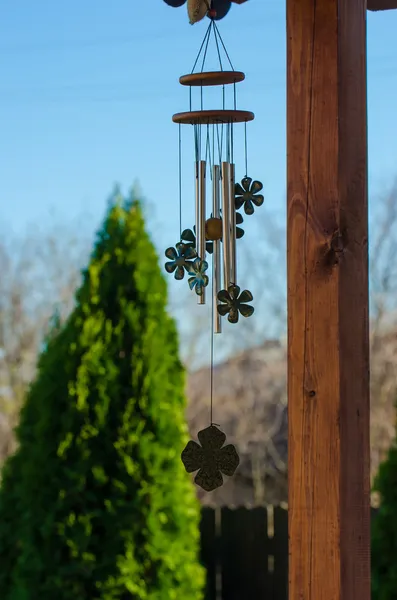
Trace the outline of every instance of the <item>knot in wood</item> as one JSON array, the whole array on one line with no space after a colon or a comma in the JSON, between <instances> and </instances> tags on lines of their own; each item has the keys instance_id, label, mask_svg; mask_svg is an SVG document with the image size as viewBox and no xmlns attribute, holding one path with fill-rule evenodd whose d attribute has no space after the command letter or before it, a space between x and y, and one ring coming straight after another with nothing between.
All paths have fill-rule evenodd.
<instances>
[{"instance_id":1,"label":"knot in wood","mask_svg":"<svg viewBox=\"0 0 397 600\"><path fill-rule=\"evenodd\" d=\"M344 252L344 244L342 235L338 232L338 233L334 234L331 241L331 248L336 254L340 254Z\"/></svg>"}]
</instances>

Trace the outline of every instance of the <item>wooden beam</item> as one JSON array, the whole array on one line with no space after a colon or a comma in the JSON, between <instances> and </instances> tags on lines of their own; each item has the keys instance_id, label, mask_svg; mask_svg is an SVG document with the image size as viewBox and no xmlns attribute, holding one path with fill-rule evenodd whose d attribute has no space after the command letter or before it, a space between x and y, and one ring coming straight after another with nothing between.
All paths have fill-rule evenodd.
<instances>
[{"instance_id":1,"label":"wooden beam","mask_svg":"<svg viewBox=\"0 0 397 600\"><path fill-rule=\"evenodd\" d=\"M367 5L368 10L375 11L394 9L397 9L397 0L368 0Z\"/></svg>"},{"instance_id":2,"label":"wooden beam","mask_svg":"<svg viewBox=\"0 0 397 600\"><path fill-rule=\"evenodd\" d=\"M289 600L370 600L369 401L367 160L366 81L366 0L287 0L287 68L288 240L288 334L289 464Z\"/></svg>"}]
</instances>

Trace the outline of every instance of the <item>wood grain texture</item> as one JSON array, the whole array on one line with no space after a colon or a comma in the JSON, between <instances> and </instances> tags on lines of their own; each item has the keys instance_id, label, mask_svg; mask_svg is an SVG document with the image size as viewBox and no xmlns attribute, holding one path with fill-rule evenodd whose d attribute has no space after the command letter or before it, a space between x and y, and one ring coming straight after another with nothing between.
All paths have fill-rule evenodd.
<instances>
[{"instance_id":1,"label":"wood grain texture","mask_svg":"<svg viewBox=\"0 0 397 600\"><path fill-rule=\"evenodd\" d=\"M179 78L180 85L202 87L213 86L228 85L241 82L245 79L245 75L243 72L235 71L213 71L209 72L198 72L184 75Z\"/></svg>"},{"instance_id":2,"label":"wood grain texture","mask_svg":"<svg viewBox=\"0 0 397 600\"><path fill-rule=\"evenodd\" d=\"M385 10L393 9L397 9L397 0L368 0L367 5L368 10L374 11Z\"/></svg>"},{"instance_id":3,"label":"wood grain texture","mask_svg":"<svg viewBox=\"0 0 397 600\"><path fill-rule=\"evenodd\" d=\"M288 282L288 335L289 355L288 378L289 416L289 600L370 600L369 485L369 394L367 165L366 96L366 0L287 0L287 71L288 229L287 238Z\"/></svg>"},{"instance_id":4,"label":"wood grain texture","mask_svg":"<svg viewBox=\"0 0 397 600\"><path fill-rule=\"evenodd\" d=\"M217 110L210 110L192 111L174 114L172 118L173 122L183 124L193 125L194 124L200 124L204 125L208 124L227 123L240 123L252 121L255 118L253 113L249 111L228 109L224 110L221 109Z\"/></svg>"}]
</instances>

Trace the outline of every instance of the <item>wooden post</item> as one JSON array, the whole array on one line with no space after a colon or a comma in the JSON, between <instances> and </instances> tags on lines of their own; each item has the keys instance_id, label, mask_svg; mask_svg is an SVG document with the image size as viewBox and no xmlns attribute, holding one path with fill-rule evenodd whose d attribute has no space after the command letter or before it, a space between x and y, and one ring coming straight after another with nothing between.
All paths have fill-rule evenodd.
<instances>
[{"instance_id":1,"label":"wooden post","mask_svg":"<svg viewBox=\"0 0 397 600\"><path fill-rule=\"evenodd\" d=\"M368 250L366 88L366 0L287 0L288 210L289 452L289 600L370 600L369 433Z\"/></svg>"}]
</instances>

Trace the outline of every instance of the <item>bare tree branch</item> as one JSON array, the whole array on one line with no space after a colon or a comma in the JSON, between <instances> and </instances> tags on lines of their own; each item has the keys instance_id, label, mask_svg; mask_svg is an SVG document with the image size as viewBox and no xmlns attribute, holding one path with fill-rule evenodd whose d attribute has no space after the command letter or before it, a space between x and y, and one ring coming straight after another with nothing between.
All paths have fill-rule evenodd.
<instances>
[{"instance_id":1,"label":"bare tree branch","mask_svg":"<svg viewBox=\"0 0 397 600\"><path fill-rule=\"evenodd\" d=\"M87 255L89 247L89 238L81 235L75 235L73 229L60 225L53 224L50 230L31 229L27 234L17 237L3 236L0 245L0 433L0 463L15 447L13 430L17 423L20 409L28 386L34 377L38 353L42 342L48 330L50 320L56 308L62 320L68 315L73 305L74 293L80 279L80 268Z\"/></svg>"}]
</instances>

